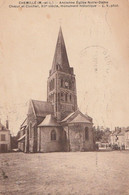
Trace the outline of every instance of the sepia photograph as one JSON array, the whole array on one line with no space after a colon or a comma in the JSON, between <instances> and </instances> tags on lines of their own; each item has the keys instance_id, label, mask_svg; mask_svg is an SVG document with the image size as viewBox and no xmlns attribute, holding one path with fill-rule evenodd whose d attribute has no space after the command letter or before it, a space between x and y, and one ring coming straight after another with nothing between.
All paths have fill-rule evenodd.
<instances>
[{"instance_id":1,"label":"sepia photograph","mask_svg":"<svg viewBox=\"0 0 129 195\"><path fill-rule=\"evenodd\" d=\"M129 195L129 173L128 169L129 155L129 1L125 0L99 1L100 0L80 1L70 0L66 1L50 0L0 0L0 195L115 195Z\"/></svg>"}]
</instances>

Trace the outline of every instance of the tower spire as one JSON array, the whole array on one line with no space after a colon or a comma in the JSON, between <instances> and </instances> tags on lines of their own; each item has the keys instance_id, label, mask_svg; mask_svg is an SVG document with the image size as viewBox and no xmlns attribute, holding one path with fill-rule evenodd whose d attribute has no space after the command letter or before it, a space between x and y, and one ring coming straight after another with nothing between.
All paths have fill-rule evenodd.
<instances>
[{"instance_id":1,"label":"tower spire","mask_svg":"<svg viewBox=\"0 0 129 195\"><path fill-rule=\"evenodd\" d=\"M52 68L50 72L50 75L54 73L57 70L59 70L63 72L70 73L71 73L71 69L69 65L68 56L67 58L67 53L64 40L61 25L59 31L58 35L58 39L57 40L55 52L52 65Z\"/></svg>"}]
</instances>

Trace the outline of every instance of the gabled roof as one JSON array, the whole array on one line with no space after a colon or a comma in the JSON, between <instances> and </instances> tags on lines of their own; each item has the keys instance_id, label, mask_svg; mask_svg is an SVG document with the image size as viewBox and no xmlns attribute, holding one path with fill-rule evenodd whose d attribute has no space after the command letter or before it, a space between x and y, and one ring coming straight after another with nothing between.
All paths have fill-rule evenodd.
<instances>
[{"instance_id":1,"label":"gabled roof","mask_svg":"<svg viewBox=\"0 0 129 195\"><path fill-rule=\"evenodd\" d=\"M91 123L89 119L87 118L86 117L86 116L81 113L77 113L79 114L71 121L68 123Z\"/></svg>"},{"instance_id":2,"label":"gabled roof","mask_svg":"<svg viewBox=\"0 0 129 195\"><path fill-rule=\"evenodd\" d=\"M21 128L23 128L27 126L27 118L26 118L21 125Z\"/></svg>"},{"instance_id":3,"label":"gabled roof","mask_svg":"<svg viewBox=\"0 0 129 195\"><path fill-rule=\"evenodd\" d=\"M40 125L38 125L39 127L46 126L52 126L57 127L55 126L60 126L57 122L56 118L55 118L51 115L47 115Z\"/></svg>"},{"instance_id":4,"label":"gabled roof","mask_svg":"<svg viewBox=\"0 0 129 195\"><path fill-rule=\"evenodd\" d=\"M75 113L76 112L73 112L70 114L65 118L60 122L65 122L72 117Z\"/></svg>"},{"instance_id":5,"label":"gabled roof","mask_svg":"<svg viewBox=\"0 0 129 195\"><path fill-rule=\"evenodd\" d=\"M85 115L81 112L79 111L81 110L76 110L76 111L67 116L66 118L61 121L61 123L92 123L92 118L87 115Z\"/></svg>"},{"instance_id":6,"label":"gabled roof","mask_svg":"<svg viewBox=\"0 0 129 195\"><path fill-rule=\"evenodd\" d=\"M35 115L35 116L44 117L49 114L53 114L54 112L52 104L50 102L42 101L35 100L31 100L31 105L33 109L33 111Z\"/></svg>"},{"instance_id":7,"label":"gabled roof","mask_svg":"<svg viewBox=\"0 0 129 195\"><path fill-rule=\"evenodd\" d=\"M69 73L71 72L71 68L70 68L68 59L66 49L64 40L62 31L61 26L60 28L57 41L55 52L52 65L52 70L51 68L50 74L53 74L57 69L64 72Z\"/></svg>"}]
</instances>

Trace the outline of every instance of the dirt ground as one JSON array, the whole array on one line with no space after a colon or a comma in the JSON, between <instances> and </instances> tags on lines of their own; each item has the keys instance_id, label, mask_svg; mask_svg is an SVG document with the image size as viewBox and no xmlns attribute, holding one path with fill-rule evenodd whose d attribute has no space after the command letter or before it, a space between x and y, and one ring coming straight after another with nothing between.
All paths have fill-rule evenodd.
<instances>
[{"instance_id":1,"label":"dirt ground","mask_svg":"<svg viewBox=\"0 0 129 195\"><path fill-rule=\"evenodd\" d=\"M32 154L16 153L0 154L0 195L72 195L70 194L79 195L129 195L129 152L125 151L114 151L110 152L87 152L65 153L56 153Z\"/></svg>"}]
</instances>

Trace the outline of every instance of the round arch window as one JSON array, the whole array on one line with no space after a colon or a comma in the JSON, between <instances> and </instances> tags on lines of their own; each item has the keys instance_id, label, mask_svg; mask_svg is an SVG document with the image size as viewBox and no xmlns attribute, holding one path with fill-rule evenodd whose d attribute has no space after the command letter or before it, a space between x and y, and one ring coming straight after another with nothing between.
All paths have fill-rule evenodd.
<instances>
[{"instance_id":1,"label":"round arch window","mask_svg":"<svg viewBox=\"0 0 129 195\"><path fill-rule=\"evenodd\" d=\"M85 140L88 140L89 138L89 131L88 127L85 127Z\"/></svg>"},{"instance_id":2,"label":"round arch window","mask_svg":"<svg viewBox=\"0 0 129 195\"><path fill-rule=\"evenodd\" d=\"M51 140L56 140L56 132L57 131L53 130L51 132Z\"/></svg>"}]
</instances>

